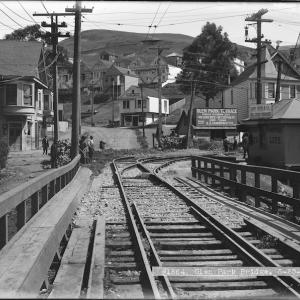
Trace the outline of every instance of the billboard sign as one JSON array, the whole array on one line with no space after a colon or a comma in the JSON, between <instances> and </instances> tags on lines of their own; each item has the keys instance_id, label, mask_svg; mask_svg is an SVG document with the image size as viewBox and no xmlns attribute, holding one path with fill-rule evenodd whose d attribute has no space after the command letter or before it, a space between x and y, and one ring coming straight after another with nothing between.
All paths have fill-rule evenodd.
<instances>
[{"instance_id":1,"label":"billboard sign","mask_svg":"<svg viewBox=\"0 0 300 300\"><path fill-rule=\"evenodd\" d=\"M208 109L196 109L196 124L194 124L198 127L232 127L236 126L237 122L237 110L236 108L214 109L210 109L206 108Z\"/></svg>"}]
</instances>

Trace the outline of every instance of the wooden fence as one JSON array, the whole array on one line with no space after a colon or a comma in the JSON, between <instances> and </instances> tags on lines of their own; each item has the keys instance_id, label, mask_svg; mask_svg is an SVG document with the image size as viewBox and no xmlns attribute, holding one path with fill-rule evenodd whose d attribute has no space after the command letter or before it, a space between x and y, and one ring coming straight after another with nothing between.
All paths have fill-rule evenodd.
<instances>
[{"instance_id":1,"label":"wooden fence","mask_svg":"<svg viewBox=\"0 0 300 300\"><path fill-rule=\"evenodd\" d=\"M228 186L231 196L237 196L240 201L246 201L247 196L252 196L255 200L255 207L260 207L261 201L271 206L272 213L278 213L279 202L285 205L290 205L293 210L293 216L294 222L296 217L300 217L300 172L286 170L266 167L239 164L201 156L192 156L192 176L212 185L213 186L219 186L223 189ZM281 186L287 187L289 191L280 191Z\"/></svg>"},{"instance_id":2,"label":"wooden fence","mask_svg":"<svg viewBox=\"0 0 300 300\"><path fill-rule=\"evenodd\" d=\"M51 170L9 191L1 195L0 196L0 249L9 241L9 229L8 219L10 213L16 210L16 223L17 231L21 229L28 220L26 205L29 200L31 205L30 218L36 214L43 205L70 182L78 171L80 160L80 154L68 164L57 169Z\"/></svg>"}]
</instances>

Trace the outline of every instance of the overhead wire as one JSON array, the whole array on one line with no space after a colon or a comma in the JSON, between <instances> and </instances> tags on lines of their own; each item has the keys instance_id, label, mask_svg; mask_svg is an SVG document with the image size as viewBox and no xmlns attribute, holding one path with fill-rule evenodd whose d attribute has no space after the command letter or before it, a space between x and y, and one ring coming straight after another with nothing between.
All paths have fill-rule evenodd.
<instances>
[{"instance_id":1,"label":"overhead wire","mask_svg":"<svg viewBox=\"0 0 300 300\"><path fill-rule=\"evenodd\" d=\"M22 28L23 26L12 18L5 12L0 8L0 11L4 14L11 20L20 27Z\"/></svg>"},{"instance_id":2,"label":"overhead wire","mask_svg":"<svg viewBox=\"0 0 300 300\"><path fill-rule=\"evenodd\" d=\"M149 27L145 40L147 40L150 30L156 17L158 12L161 5L161 1L157 9L154 17L150 25L151 26L147 26Z\"/></svg>"},{"instance_id":3,"label":"overhead wire","mask_svg":"<svg viewBox=\"0 0 300 300\"><path fill-rule=\"evenodd\" d=\"M47 13L48 15L49 13L42 0L41 3Z\"/></svg>"},{"instance_id":4,"label":"overhead wire","mask_svg":"<svg viewBox=\"0 0 300 300\"><path fill-rule=\"evenodd\" d=\"M2 1L3 2L0 2L2 5L14 14L20 18L28 22L32 22L31 23L34 21L30 20L29 20L20 15L10 8Z\"/></svg>"},{"instance_id":5,"label":"overhead wire","mask_svg":"<svg viewBox=\"0 0 300 300\"><path fill-rule=\"evenodd\" d=\"M16 30L16 29L8 25L7 25L0 21L0 24L12 30Z\"/></svg>"}]
</instances>

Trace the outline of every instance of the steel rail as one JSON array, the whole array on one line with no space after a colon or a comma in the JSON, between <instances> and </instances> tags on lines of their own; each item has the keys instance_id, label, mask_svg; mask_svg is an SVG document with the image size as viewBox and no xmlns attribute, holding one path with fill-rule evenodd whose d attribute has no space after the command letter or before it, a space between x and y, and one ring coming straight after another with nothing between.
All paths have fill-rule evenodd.
<instances>
[{"instance_id":1,"label":"steel rail","mask_svg":"<svg viewBox=\"0 0 300 300\"><path fill-rule=\"evenodd\" d=\"M200 206L195 203L184 194L180 190L169 183L157 174L157 169L163 168L163 165L157 168L152 171L145 166L139 163L140 167L144 168L144 170L148 170L152 175L154 177L167 186L171 190L178 195L188 203L189 203L194 210L199 216L203 216L207 218L224 233L241 246L243 251L243 256L249 259L253 257L259 262L259 266L265 266L280 267L280 265L275 262L259 250L252 245L242 237L232 230L233 229L228 228L222 224L215 218L202 209ZM293 276L272 276L273 280L284 290L288 292L292 295L300 298L300 283L299 279ZM289 286L293 285L294 287Z\"/></svg>"},{"instance_id":2,"label":"steel rail","mask_svg":"<svg viewBox=\"0 0 300 300\"><path fill-rule=\"evenodd\" d=\"M117 181L121 194L121 196L125 204L126 209L129 216L129 225L132 229L133 237L137 245L137 249L141 259L143 271L143 276L146 280L147 284L146 287L150 297L156 299L161 299L160 294L157 287L154 276L153 276L151 268L147 258L146 252L144 248L143 243L141 238L131 210L130 205L127 198L123 187L122 182L116 163L119 159L114 159L112 164Z\"/></svg>"}]
</instances>

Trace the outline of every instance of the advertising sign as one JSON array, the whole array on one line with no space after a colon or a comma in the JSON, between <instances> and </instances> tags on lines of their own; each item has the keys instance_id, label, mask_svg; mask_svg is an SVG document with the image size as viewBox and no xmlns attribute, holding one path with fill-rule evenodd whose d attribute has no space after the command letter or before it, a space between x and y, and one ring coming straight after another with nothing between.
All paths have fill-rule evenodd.
<instances>
[{"instance_id":1,"label":"advertising sign","mask_svg":"<svg viewBox=\"0 0 300 300\"><path fill-rule=\"evenodd\" d=\"M223 127L221 126L227 127L236 126L237 122L237 109L235 108L227 108L223 109L196 109L196 124L194 124L198 127Z\"/></svg>"}]
</instances>

